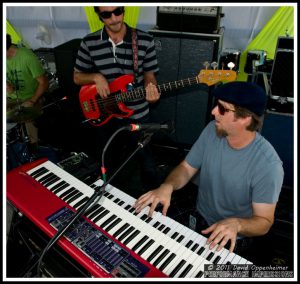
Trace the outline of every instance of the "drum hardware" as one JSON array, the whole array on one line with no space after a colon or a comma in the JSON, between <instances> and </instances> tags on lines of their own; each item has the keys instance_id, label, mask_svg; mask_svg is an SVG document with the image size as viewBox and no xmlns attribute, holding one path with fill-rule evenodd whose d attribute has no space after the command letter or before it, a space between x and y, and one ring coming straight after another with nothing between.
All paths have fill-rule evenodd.
<instances>
[{"instance_id":1,"label":"drum hardware","mask_svg":"<svg viewBox=\"0 0 300 284\"><path fill-rule=\"evenodd\" d=\"M31 121L37 118L42 114L42 110L40 108L34 107L24 107L21 105L7 113L7 117L9 122L23 123Z\"/></svg>"},{"instance_id":2,"label":"drum hardware","mask_svg":"<svg viewBox=\"0 0 300 284\"><path fill-rule=\"evenodd\" d=\"M30 150L29 146L30 142L29 136L26 129L26 123L31 121L35 119L41 115L42 110L35 107L24 107L18 104L18 107L8 112L7 117L7 161L8 169L11 169L25 163L32 162L35 158L34 154Z\"/></svg>"},{"instance_id":3,"label":"drum hardware","mask_svg":"<svg viewBox=\"0 0 300 284\"><path fill-rule=\"evenodd\" d=\"M20 125L16 123L7 123L6 126L7 126L6 131L7 145L9 145L21 140L21 132Z\"/></svg>"},{"instance_id":4,"label":"drum hardware","mask_svg":"<svg viewBox=\"0 0 300 284\"><path fill-rule=\"evenodd\" d=\"M10 99L7 96L7 110L6 114L7 118L7 148L6 146L7 154L6 158L7 160L7 169L16 167L20 165L25 163L32 162L35 158L29 147L30 141L27 131L26 127L26 123L34 120L39 117L42 113L42 109L39 107L26 107L21 104L25 103L20 99L19 94L19 87L18 70L11 73L13 75L15 99ZM15 137L11 137L14 132Z\"/></svg>"}]
</instances>

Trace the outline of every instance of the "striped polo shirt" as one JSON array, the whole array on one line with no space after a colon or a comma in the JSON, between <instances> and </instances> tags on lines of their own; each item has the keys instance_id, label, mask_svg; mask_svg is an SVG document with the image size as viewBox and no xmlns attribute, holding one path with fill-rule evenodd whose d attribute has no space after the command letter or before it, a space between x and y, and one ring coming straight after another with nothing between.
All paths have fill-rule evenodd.
<instances>
[{"instance_id":1,"label":"striped polo shirt","mask_svg":"<svg viewBox=\"0 0 300 284\"><path fill-rule=\"evenodd\" d=\"M105 29L105 28L89 34L83 38L77 55L74 69L79 72L92 73L100 72L106 79L109 83L113 81L117 78L125 74L134 74L132 44L132 28L127 25L127 31L124 39L120 43L116 44L110 39ZM134 88L140 87L144 87L143 78L144 72L152 72L156 73L159 71L153 37L149 34L138 29L136 29L137 36L138 56L138 72L137 81L134 85ZM126 102L126 106L135 110L133 115L130 118L134 120L138 120L147 117L149 114L149 109L148 102L143 98L141 99L137 99Z\"/></svg>"}]
</instances>

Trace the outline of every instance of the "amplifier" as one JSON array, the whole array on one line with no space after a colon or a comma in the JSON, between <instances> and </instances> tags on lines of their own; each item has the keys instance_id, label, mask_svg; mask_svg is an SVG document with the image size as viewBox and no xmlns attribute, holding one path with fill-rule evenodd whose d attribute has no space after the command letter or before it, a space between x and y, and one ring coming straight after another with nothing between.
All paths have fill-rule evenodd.
<instances>
[{"instance_id":1,"label":"amplifier","mask_svg":"<svg viewBox=\"0 0 300 284\"><path fill-rule=\"evenodd\" d=\"M157 8L157 25L159 29L166 30L178 31L200 33L218 33L220 26L220 18L224 16L221 12L221 7L216 7L208 6L210 7L196 6L182 6L184 7L177 6L173 7L167 6L161 6Z\"/></svg>"}]
</instances>

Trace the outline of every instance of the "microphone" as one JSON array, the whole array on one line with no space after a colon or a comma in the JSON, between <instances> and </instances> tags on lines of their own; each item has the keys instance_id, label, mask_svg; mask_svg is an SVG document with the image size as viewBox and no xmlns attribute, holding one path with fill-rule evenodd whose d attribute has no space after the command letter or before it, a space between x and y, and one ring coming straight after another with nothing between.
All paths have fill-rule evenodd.
<instances>
[{"instance_id":1,"label":"microphone","mask_svg":"<svg viewBox=\"0 0 300 284\"><path fill-rule=\"evenodd\" d=\"M157 131L161 129L173 130L172 129L172 127L168 124L150 123L146 124L131 124L125 127L126 130L133 131L140 131L144 130L149 131Z\"/></svg>"}]
</instances>

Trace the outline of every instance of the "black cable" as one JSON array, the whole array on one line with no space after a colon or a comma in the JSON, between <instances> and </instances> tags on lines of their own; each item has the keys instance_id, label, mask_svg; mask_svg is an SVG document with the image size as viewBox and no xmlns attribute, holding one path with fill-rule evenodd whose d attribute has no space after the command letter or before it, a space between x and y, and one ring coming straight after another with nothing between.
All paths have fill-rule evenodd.
<instances>
[{"instance_id":1,"label":"black cable","mask_svg":"<svg viewBox=\"0 0 300 284\"><path fill-rule=\"evenodd\" d=\"M101 162L102 160L101 168L102 178L105 183L106 181L106 171L105 167L104 158L106 151L111 142L118 133L122 131L127 129L129 127L127 126L123 126L113 133L113 134L107 142L102 152L102 157Z\"/></svg>"}]
</instances>

